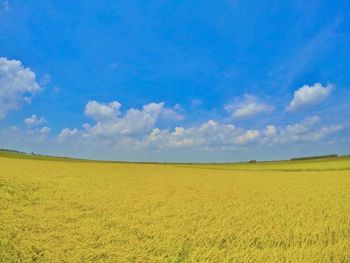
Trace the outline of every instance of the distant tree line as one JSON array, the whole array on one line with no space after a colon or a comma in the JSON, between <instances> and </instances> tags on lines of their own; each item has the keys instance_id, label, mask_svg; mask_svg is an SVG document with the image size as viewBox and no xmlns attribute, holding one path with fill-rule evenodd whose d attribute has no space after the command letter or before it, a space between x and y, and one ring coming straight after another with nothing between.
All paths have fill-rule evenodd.
<instances>
[{"instance_id":1,"label":"distant tree line","mask_svg":"<svg viewBox=\"0 0 350 263\"><path fill-rule=\"evenodd\" d=\"M25 152L17 151L18 150L6 149L0 148L0 151L7 152L15 153L26 154Z\"/></svg>"},{"instance_id":2,"label":"distant tree line","mask_svg":"<svg viewBox=\"0 0 350 263\"><path fill-rule=\"evenodd\" d=\"M327 155L313 156L303 157L291 158L291 161L305 160L316 159L329 158L333 157L337 157L339 155L335 154L330 154L332 155Z\"/></svg>"},{"instance_id":3,"label":"distant tree line","mask_svg":"<svg viewBox=\"0 0 350 263\"><path fill-rule=\"evenodd\" d=\"M13 153L21 154L30 155L37 155L33 152L29 153L21 151L10 149L8 149L0 148L0 151L4 152Z\"/></svg>"}]
</instances>

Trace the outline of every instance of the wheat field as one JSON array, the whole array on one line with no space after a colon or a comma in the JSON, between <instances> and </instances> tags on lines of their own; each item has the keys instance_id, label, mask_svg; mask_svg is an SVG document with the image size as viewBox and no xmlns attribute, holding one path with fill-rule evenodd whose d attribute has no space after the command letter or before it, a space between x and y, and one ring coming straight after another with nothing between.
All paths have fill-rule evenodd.
<instances>
[{"instance_id":1,"label":"wheat field","mask_svg":"<svg viewBox=\"0 0 350 263\"><path fill-rule=\"evenodd\" d=\"M0 262L350 262L350 157L317 160L247 164L144 164L78 161L44 158L24 158L3 154L0 159Z\"/></svg>"}]
</instances>

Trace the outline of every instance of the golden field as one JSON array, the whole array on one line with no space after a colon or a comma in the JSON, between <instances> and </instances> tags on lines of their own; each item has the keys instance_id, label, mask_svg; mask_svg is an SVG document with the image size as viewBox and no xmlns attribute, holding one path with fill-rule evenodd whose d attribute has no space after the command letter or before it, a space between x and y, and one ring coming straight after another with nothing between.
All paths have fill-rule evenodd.
<instances>
[{"instance_id":1,"label":"golden field","mask_svg":"<svg viewBox=\"0 0 350 263\"><path fill-rule=\"evenodd\" d=\"M350 262L350 158L336 158L307 161L279 162L248 164L192 164L144 164L77 161L52 158L32 158L2 153L0 157L0 262Z\"/></svg>"}]
</instances>

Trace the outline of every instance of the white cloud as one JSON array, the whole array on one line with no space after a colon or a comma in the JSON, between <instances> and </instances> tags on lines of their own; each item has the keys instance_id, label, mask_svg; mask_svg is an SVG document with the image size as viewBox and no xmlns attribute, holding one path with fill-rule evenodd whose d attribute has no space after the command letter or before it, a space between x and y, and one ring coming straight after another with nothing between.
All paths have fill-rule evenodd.
<instances>
[{"instance_id":1,"label":"white cloud","mask_svg":"<svg viewBox=\"0 0 350 263\"><path fill-rule=\"evenodd\" d=\"M46 123L46 119L42 117L38 118L34 113L32 116L25 119L24 122L27 126L34 126L39 125L45 123Z\"/></svg>"},{"instance_id":2,"label":"white cloud","mask_svg":"<svg viewBox=\"0 0 350 263\"><path fill-rule=\"evenodd\" d=\"M321 102L329 96L332 91L334 87L332 84L328 84L328 85L324 87L319 83L316 83L312 86L305 85L294 92L294 96L292 100L287 108L288 111L297 111L313 105L315 105Z\"/></svg>"},{"instance_id":3,"label":"white cloud","mask_svg":"<svg viewBox=\"0 0 350 263\"><path fill-rule=\"evenodd\" d=\"M177 108L175 104L175 106L174 109L169 108L165 108L162 110L161 117L168 120L174 120L179 121L184 120L185 117L181 114L176 111Z\"/></svg>"},{"instance_id":4,"label":"white cloud","mask_svg":"<svg viewBox=\"0 0 350 263\"><path fill-rule=\"evenodd\" d=\"M251 142L255 140L259 137L260 133L259 131L255 130L248 130L243 134L237 137L237 139L235 140L237 144L244 144L248 142Z\"/></svg>"},{"instance_id":5,"label":"white cloud","mask_svg":"<svg viewBox=\"0 0 350 263\"><path fill-rule=\"evenodd\" d=\"M252 147L272 146L281 147L280 144L286 144L298 142L311 142L320 140L333 133L338 131L343 128L338 125L324 126L318 116L314 116L307 118L301 122L277 128L275 125L269 125L262 129L246 129L238 127L230 123L223 123L218 121L212 120L207 121L194 126L169 128L162 129L158 127L158 121L175 109L164 108L164 103L152 103L145 105L140 109L131 108L125 112L121 112L121 104L115 101L110 103L100 103L95 101L91 101L86 104L85 114L93 119L96 122L92 124L84 123L81 129L70 129L66 128L62 130L58 137L58 141L62 142L71 139L75 145L97 145L111 149L140 150L154 149L159 150L182 149L200 149L205 151L218 150L234 150Z\"/></svg>"},{"instance_id":6,"label":"white cloud","mask_svg":"<svg viewBox=\"0 0 350 263\"><path fill-rule=\"evenodd\" d=\"M21 62L16 60L9 60L0 56L0 119L5 118L8 112L12 110L20 109L23 104L31 102L31 97L40 91L41 91L41 88L37 82L36 77L34 72L28 68L24 68Z\"/></svg>"},{"instance_id":7,"label":"white cloud","mask_svg":"<svg viewBox=\"0 0 350 263\"><path fill-rule=\"evenodd\" d=\"M33 114L32 116L25 119L24 122L26 124L28 129L24 131L20 132L23 136L27 135L27 140L30 141L38 143L42 143L46 141L51 131L51 127L43 126L41 127L39 126L47 122L45 118L41 117L40 118Z\"/></svg>"},{"instance_id":8,"label":"white cloud","mask_svg":"<svg viewBox=\"0 0 350 263\"><path fill-rule=\"evenodd\" d=\"M259 101L257 97L249 95L245 95L243 99L238 100L230 104L225 105L225 109L232 117L237 118L247 118L255 116L262 113L269 113L273 111L274 107Z\"/></svg>"},{"instance_id":9,"label":"white cloud","mask_svg":"<svg viewBox=\"0 0 350 263\"><path fill-rule=\"evenodd\" d=\"M25 136L27 141L31 141L37 143L42 143L46 141L51 131L51 128L45 126L41 128L31 129L27 130L29 131L22 132L22 136Z\"/></svg>"},{"instance_id":10,"label":"white cloud","mask_svg":"<svg viewBox=\"0 0 350 263\"><path fill-rule=\"evenodd\" d=\"M60 142L64 141L70 137L74 136L78 134L78 129L74 128L75 129L64 128L60 133L58 136L58 141Z\"/></svg>"},{"instance_id":11,"label":"white cloud","mask_svg":"<svg viewBox=\"0 0 350 263\"><path fill-rule=\"evenodd\" d=\"M241 128L238 128L232 124L225 124L212 120L210 120L195 127L186 128L182 127L176 127L173 131L165 130L161 130L158 128L154 129L146 138L144 142L147 146L151 146L153 148L182 148L199 147L207 149L212 149L216 148L221 149L228 148L232 149L246 145L251 143L257 141L261 134L261 132L257 130L245 130Z\"/></svg>"},{"instance_id":12,"label":"white cloud","mask_svg":"<svg viewBox=\"0 0 350 263\"><path fill-rule=\"evenodd\" d=\"M124 116L120 116L121 114L119 110L121 106L121 104L117 102L112 102L108 104L103 104L95 101L93 102L89 102L86 107L85 113L96 121L96 124L86 131L87 135L100 136L135 135L149 131L154 127L162 111L163 111L164 103L151 103L143 106L141 110L132 108L127 111Z\"/></svg>"},{"instance_id":13,"label":"white cloud","mask_svg":"<svg viewBox=\"0 0 350 263\"><path fill-rule=\"evenodd\" d=\"M312 140L315 141L319 140L332 133L335 133L343 129L343 126L341 125L334 125L327 127L323 127L314 133L312 137Z\"/></svg>"},{"instance_id":14,"label":"white cloud","mask_svg":"<svg viewBox=\"0 0 350 263\"><path fill-rule=\"evenodd\" d=\"M287 143L304 142L308 142L317 141L322 139L328 135L340 131L343 127L340 125L322 126L320 118L317 116L313 116L307 118L299 123L291 124L282 129L278 135L273 141L280 144Z\"/></svg>"},{"instance_id":15,"label":"white cloud","mask_svg":"<svg viewBox=\"0 0 350 263\"><path fill-rule=\"evenodd\" d=\"M153 148L169 148L204 147L220 147L224 145L232 144L236 144L235 139L240 133L241 131L237 129L234 125L230 124L221 124L213 120L208 121L203 123L198 126L187 128L181 127L177 127L172 131L166 130L160 130L159 128L155 128L150 134L145 136L144 142L147 146L151 146Z\"/></svg>"},{"instance_id":16,"label":"white cloud","mask_svg":"<svg viewBox=\"0 0 350 263\"><path fill-rule=\"evenodd\" d=\"M211 120L195 127L186 128L182 127L177 127L171 131L166 129L162 130L158 128L153 129L149 135L145 135L142 144L146 147L166 149L167 148L194 148L199 147L213 149L235 149L243 147L250 147L251 144L256 146L269 144L278 147L282 144L301 142L311 142L318 141L333 133L340 131L343 127L340 125L322 126L319 117L313 115L299 123L287 125L278 130L275 125L269 125L263 130L246 130L235 126L231 124L224 124Z\"/></svg>"},{"instance_id":17,"label":"white cloud","mask_svg":"<svg viewBox=\"0 0 350 263\"><path fill-rule=\"evenodd\" d=\"M285 128L285 132L291 135L297 135L302 134L306 132L310 131L311 128L317 125L320 121L320 120L318 116L307 117L303 122L289 125Z\"/></svg>"},{"instance_id":18,"label":"white cloud","mask_svg":"<svg viewBox=\"0 0 350 263\"><path fill-rule=\"evenodd\" d=\"M131 108L123 114L119 111L121 106L119 102L103 103L92 101L87 103L85 110L85 114L93 118L97 122L92 125L85 123L82 130L64 128L58 136L58 141L63 141L72 136L77 136L86 142L93 141L108 142L115 145L122 145L126 147L133 147L170 148L193 147L197 146L210 147L221 147L227 145L242 145L253 141L259 136L260 132L253 130L244 131L243 129L238 129L232 124L226 124L211 120L203 123L198 126L187 128L181 127L177 127L172 131L167 129L161 130L156 125L160 119L170 117L175 120L179 119L175 109L164 108L164 103L152 103L145 105L140 109Z\"/></svg>"},{"instance_id":19,"label":"white cloud","mask_svg":"<svg viewBox=\"0 0 350 263\"><path fill-rule=\"evenodd\" d=\"M111 121L116 120L116 119L120 113L119 110L121 106L120 102L114 101L107 104L103 103L99 103L96 101L89 101L86 106L85 109L85 114L90 117L96 121Z\"/></svg>"},{"instance_id":20,"label":"white cloud","mask_svg":"<svg viewBox=\"0 0 350 263\"><path fill-rule=\"evenodd\" d=\"M136 136L151 131L155 126L159 119L175 120L176 121L181 120L185 118L174 109L164 107L164 103L151 103L143 106L142 109L136 109L132 108L126 111L124 115L120 112L121 104L118 102L114 101L110 103L100 103L95 101L91 101L87 103L85 110L85 114L96 121L95 125L85 125L85 129L84 136L101 136L105 137L116 136Z\"/></svg>"},{"instance_id":21,"label":"white cloud","mask_svg":"<svg viewBox=\"0 0 350 263\"><path fill-rule=\"evenodd\" d=\"M272 137L276 135L277 131L276 127L273 125L268 125L265 130L264 132L264 136L265 135L269 137Z\"/></svg>"},{"instance_id":22,"label":"white cloud","mask_svg":"<svg viewBox=\"0 0 350 263\"><path fill-rule=\"evenodd\" d=\"M51 132L51 128L45 126L43 127L39 130L41 132L39 133L46 134L47 134Z\"/></svg>"}]
</instances>

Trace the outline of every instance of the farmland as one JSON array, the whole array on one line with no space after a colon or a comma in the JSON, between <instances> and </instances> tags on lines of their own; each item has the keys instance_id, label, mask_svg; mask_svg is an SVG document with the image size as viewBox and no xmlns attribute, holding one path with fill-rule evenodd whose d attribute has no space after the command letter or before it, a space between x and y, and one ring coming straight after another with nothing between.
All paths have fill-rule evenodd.
<instances>
[{"instance_id":1,"label":"farmland","mask_svg":"<svg viewBox=\"0 0 350 263\"><path fill-rule=\"evenodd\" d=\"M1 153L0 158L0 262L265 262L287 261L292 262L350 262L350 157L342 157L314 160L257 163L217 164L145 164L100 162L52 158L23 157L23 155Z\"/></svg>"}]
</instances>

